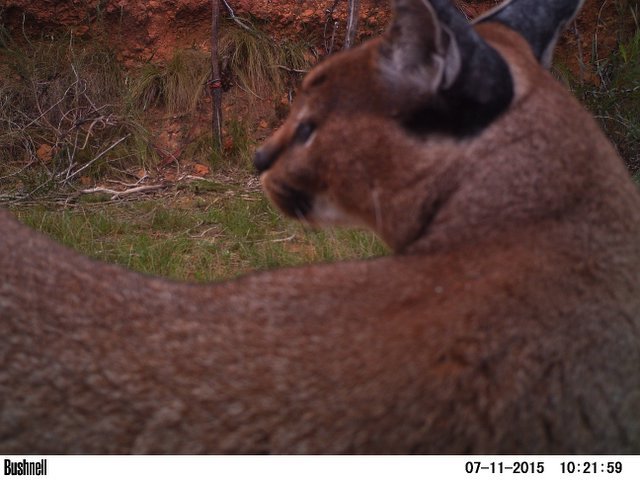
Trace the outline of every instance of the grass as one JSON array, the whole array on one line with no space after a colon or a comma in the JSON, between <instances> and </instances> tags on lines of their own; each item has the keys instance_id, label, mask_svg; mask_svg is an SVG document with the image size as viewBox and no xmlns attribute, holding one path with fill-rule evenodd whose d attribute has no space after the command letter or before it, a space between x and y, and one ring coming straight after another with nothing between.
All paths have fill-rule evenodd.
<instances>
[{"instance_id":1,"label":"grass","mask_svg":"<svg viewBox=\"0 0 640 480\"><path fill-rule=\"evenodd\" d=\"M171 115L193 113L205 94L205 85L210 76L210 65L207 53L203 51L192 49L186 50L177 50L169 61L165 64L158 64L146 63L134 71L130 79L130 95L134 105L144 111L152 107L162 107Z\"/></svg>"},{"instance_id":2,"label":"grass","mask_svg":"<svg viewBox=\"0 0 640 480\"><path fill-rule=\"evenodd\" d=\"M219 49L223 73L240 87L255 97L269 96L285 91L289 86L291 80L299 77L298 71L310 69L310 59L308 53L311 47L305 42L294 42L287 40L277 42L257 29L246 30L231 24L224 26L219 43Z\"/></svg>"},{"instance_id":3,"label":"grass","mask_svg":"<svg viewBox=\"0 0 640 480\"><path fill-rule=\"evenodd\" d=\"M305 42L294 42L287 40L278 43L258 29L244 29L233 23L225 23L219 41L219 54L225 88L230 88L235 84L255 99L284 92L290 85L292 79L298 79L300 71L310 68L309 45ZM210 58L207 52L195 49L177 50L169 61L163 64L157 63L144 63L131 78L131 94L134 104L143 110L153 107L163 107L171 114L179 114L192 113L198 104L206 94L205 84L210 77Z\"/></svg>"},{"instance_id":4,"label":"grass","mask_svg":"<svg viewBox=\"0 0 640 480\"><path fill-rule=\"evenodd\" d=\"M256 147L256 141L251 138L248 121L235 118L227 119L222 149L218 147L213 148L214 138L210 132L203 133L196 137L185 147L183 156L193 161L204 164L209 164L220 170L240 170L243 174L253 170L252 157Z\"/></svg>"},{"instance_id":5,"label":"grass","mask_svg":"<svg viewBox=\"0 0 640 480\"><path fill-rule=\"evenodd\" d=\"M18 208L13 211L21 221L49 235L58 241L96 259L121 265L139 272L201 283L234 277L251 271L313 263L372 257L387 254L387 249L371 233L344 229L321 231L309 231L297 222L286 220L274 209L260 192L245 193L240 187L220 186L214 183L211 189L201 188L199 194L184 193L172 201L161 199L115 204L83 204L64 210L54 207Z\"/></svg>"},{"instance_id":6,"label":"grass","mask_svg":"<svg viewBox=\"0 0 640 480\"><path fill-rule=\"evenodd\" d=\"M629 41L621 44L610 60L613 65L606 72L601 88L587 89L580 91L582 99L600 122L605 131L617 147L633 174L640 172L640 28Z\"/></svg>"},{"instance_id":7,"label":"grass","mask_svg":"<svg viewBox=\"0 0 640 480\"><path fill-rule=\"evenodd\" d=\"M255 148L255 145L250 136L249 129L247 123L236 119L232 119L227 123L227 127L230 143L228 146L226 158L236 164L249 169L252 169L251 159Z\"/></svg>"}]
</instances>

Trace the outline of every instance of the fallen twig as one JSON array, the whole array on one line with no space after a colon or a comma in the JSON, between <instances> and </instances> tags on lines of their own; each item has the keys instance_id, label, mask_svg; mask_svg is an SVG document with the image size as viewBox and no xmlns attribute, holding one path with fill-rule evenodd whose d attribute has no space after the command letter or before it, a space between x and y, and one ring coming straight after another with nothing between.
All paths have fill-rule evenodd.
<instances>
[{"instance_id":1,"label":"fallen twig","mask_svg":"<svg viewBox=\"0 0 640 480\"><path fill-rule=\"evenodd\" d=\"M296 236L297 235L293 234L290 236L285 238L270 240L271 243L279 243L292 241Z\"/></svg>"},{"instance_id":2,"label":"fallen twig","mask_svg":"<svg viewBox=\"0 0 640 480\"><path fill-rule=\"evenodd\" d=\"M144 185L120 191L107 188L103 187L96 187L94 188L81 190L79 193L81 194L104 193L111 195L112 200L128 195L162 189L166 187L165 185Z\"/></svg>"}]
</instances>

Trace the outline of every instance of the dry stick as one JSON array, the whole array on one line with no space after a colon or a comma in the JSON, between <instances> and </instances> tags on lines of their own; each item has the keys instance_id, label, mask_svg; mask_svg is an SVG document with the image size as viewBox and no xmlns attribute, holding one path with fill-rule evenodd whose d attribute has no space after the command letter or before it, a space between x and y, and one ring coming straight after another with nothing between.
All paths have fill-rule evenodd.
<instances>
[{"instance_id":1,"label":"dry stick","mask_svg":"<svg viewBox=\"0 0 640 480\"><path fill-rule=\"evenodd\" d=\"M333 50L334 41L338 25L338 22L334 19L333 14L340 0L333 0L333 3L331 7L327 8L325 12L327 16L325 22L323 35L325 50L326 54L331 54ZM333 26L330 43L327 43L327 34L328 26L332 22Z\"/></svg>"},{"instance_id":2,"label":"dry stick","mask_svg":"<svg viewBox=\"0 0 640 480\"><path fill-rule=\"evenodd\" d=\"M149 177L145 174L139 179L134 183L129 183L114 179L106 180L108 183L112 183L121 185L128 188L139 187L142 182L148 178Z\"/></svg>"},{"instance_id":3,"label":"dry stick","mask_svg":"<svg viewBox=\"0 0 640 480\"><path fill-rule=\"evenodd\" d=\"M73 125L77 124L78 112L78 98L80 94L80 84L82 80L75 66L72 57L71 66L75 76L74 89L75 92L74 97L74 108L66 112L61 116L58 127L61 131L64 120L71 116L71 112L73 112L73 118L71 122L72 127L64 134L64 138L71 134L74 128ZM67 178L77 163L74 161L78 147L78 134L77 131L73 139L73 149L67 149L68 167L66 174ZM72 41L74 36L70 36L70 40L69 52L73 57ZM82 94L86 93L86 83L85 87ZM56 139L56 145L60 140Z\"/></svg>"},{"instance_id":4,"label":"dry stick","mask_svg":"<svg viewBox=\"0 0 640 480\"><path fill-rule=\"evenodd\" d=\"M360 5L360 0L348 0L348 8L349 10L348 15L347 32L346 32L344 48L345 50L350 48L353 46L358 25Z\"/></svg>"},{"instance_id":5,"label":"dry stick","mask_svg":"<svg viewBox=\"0 0 640 480\"><path fill-rule=\"evenodd\" d=\"M578 53L578 62L580 70L580 81L581 85L584 84L586 67L585 65L582 47L582 41L579 29L578 28L577 21L573 21L573 28L574 34L576 38Z\"/></svg>"},{"instance_id":6,"label":"dry stick","mask_svg":"<svg viewBox=\"0 0 640 480\"><path fill-rule=\"evenodd\" d=\"M209 87L212 98L212 134L215 141L217 141L218 148L222 148L222 110L221 106L222 100L222 88L220 71L218 57L218 43L219 21L219 0L211 0L212 13L211 36L211 70L212 78L209 83Z\"/></svg>"},{"instance_id":7,"label":"dry stick","mask_svg":"<svg viewBox=\"0 0 640 480\"><path fill-rule=\"evenodd\" d=\"M243 87L240 83L236 82L235 83L235 84L238 88L251 95L261 100L265 100L264 98L260 96L256 93L251 90L247 87Z\"/></svg>"},{"instance_id":8,"label":"dry stick","mask_svg":"<svg viewBox=\"0 0 640 480\"><path fill-rule=\"evenodd\" d=\"M33 166L36 162L34 161L29 161L25 166L14 172L6 175L4 176L0 176L0 181L7 179L14 176L19 175L19 174Z\"/></svg>"},{"instance_id":9,"label":"dry stick","mask_svg":"<svg viewBox=\"0 0 640 480\"><path fill-rule=\"evenodd\" d=\"M71 89L74 88L76 81L67 88L59 100L52 105L50 107L43 111L41 104L40 106L39 96L37 93L37 88L33 85L36 103L36 106L40 115L21 128L22 131L24 131L28 128L42 119L46 124L46 125L56 132L57 135L60 134L59 129L54 126L46 119L46 115L64 101L65 98Z\"/></svg>"},{"instance_id":10,"label":"dry stick","mask_svg":"<svg viewBox=\"0 0 640 480\"><path fill-rule=\"evenodd\" d=\"M276 67L284 70L288 72L295 73L308 73L309 70L307 69L296 69L288 67L284 65L276 65Z\"/></svg>"},{"instance_id":11,"label":"dry stick","mask_svg":"<svg viewBox=\"0 0 640 480\"><path fill-rule=\"evenodd\" d=\"M136 193L140 193L165 188L165 185L144 185L120 191L102 187L97 187L89 189L82 190L79 192L83 194L100 193L106 193L112 195L111 200L124 196Z\"/></svg>"},{"instance_id":12,"label":"dry stick","mask_svg":"<svg viewBox=\"0 0 640 480\"><path fill-rule=\"evenodd\" d=\"M94 163L104 155L114 148L122 142L131 136L131 134L127 134L127 135L121 138L109 147L101 152L96 157L74 172L67 175L61 183L65 183L78 174L86 169Z\"/></svg>"},{"instance_id":13,"label":"dry stick","mask_svg":"<svg viewBox=\"0 0 640 480\"><path fill-rule=\"evenodd\" d=\"M594 56L596 64L597 72L602 84L603 85L608 88L607 82L603 74L603 70L600 66L600 59L598 53L599 48L598 37L598 26L601 26L602 13L608 0L604 0L598 12L596 23L596 28L594 33L593 48Z\"/></svg>"},{"instance_id":14,"label":"dry stick","mask_svg":"<svg viewBox=\"0 0 640 480\"><path fill-rule=\"evenodd\" d=\"M26 14L27 13L23 12L22 17L22 33L29 46L33 46L32 42L31 42L26 33L25 25L26 19Z\"/></svg>"},{"instance_id":15,"label":"dry stick","mask_svg":"<svg viewBox=\"0 0 640 480\"><path fill-rule=\"evenodd\" d=\"M236 16L234 11L227 1L226 0L222 0L222 2L227 10L231 19L232 20L238 25L242 28L248 31L253 32L254 30L251 26L247 25L244 20Z\"/></svg>"}]
</instances>

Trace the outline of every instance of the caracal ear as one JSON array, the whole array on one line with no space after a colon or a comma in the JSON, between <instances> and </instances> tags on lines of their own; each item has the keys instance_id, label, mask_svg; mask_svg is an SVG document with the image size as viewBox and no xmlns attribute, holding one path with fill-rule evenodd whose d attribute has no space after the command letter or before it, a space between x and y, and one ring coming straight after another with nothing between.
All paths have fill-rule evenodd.
<instances>
[{"instance_id":1,"label":"caracal ear","mask_svg":"<svg viewBox=\"0 0 640 480\"><path fill-rule=\"evenodd\" d=\"M441 24L434 10L427 0L395 0L394 5L394 19L386 33L381 49L381 57L380 68L383 74L391 84L403 87L419 96L436 92L442 87L450 86L458 75L460 68L460 60L459 51L453 35L446 26Z\"/></svg>"},{"instance_id":2,"label":"caracal ear","mask_svg":"<svg viewBox=\"0 0 640 480\"><path fill-rule=\"evenodd\" d=\"M463 133L472 132L488 124L510 104L513 96L513 83L509 69L503 58L479 36L459 10L448 0L395 0L393 4L394 18L380 46L380 75L403 110L412 110L398 113L411 115L408 122L426 129L443 128Z\"/></svg>"},{"instance_id":3,"label":"caracal ear","mask_svg":"<svg viewBox=\"0 0 640 480\"><path fill-rule=\"evenodd\" d=\"M584 3L584 0L512 0L502 4L477 19L476 23L495 21L499 22L516 31L527 40L535 55L543 66L549 68L551 64L555 45L561 33L575 17Z\"/></svg>"}]
</instances>

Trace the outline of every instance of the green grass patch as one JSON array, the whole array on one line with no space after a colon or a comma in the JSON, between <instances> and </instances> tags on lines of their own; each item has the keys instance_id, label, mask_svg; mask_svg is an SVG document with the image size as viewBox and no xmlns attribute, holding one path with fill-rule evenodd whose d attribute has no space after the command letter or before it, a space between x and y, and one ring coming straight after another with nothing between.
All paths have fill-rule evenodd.
<instances>
[{"instance_id":1,"label":"green grass patch","mask_svg":"<svg viewBox=\"0 0 640 480\"><path fill-rule=\"evenodd\" d=\"M33 208L18 208L13 211L21 221L49 235L58 241L95 259L118 264L140 272L188 281L206 282L230 278L253 271L320 262L328 262L381 256L388 252L385 246L369 232L343 229L312 231L296 222L284 219L259 192L249 193L227 188L225 192L206 193L198 196L186 194L168 204L166 199L151 200L118 204L80 204L71 209L47 208L40 206Z\"/></svg>"}]
</instances>

